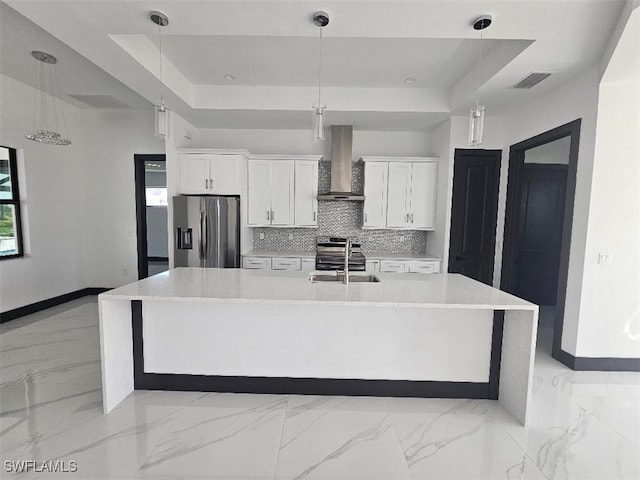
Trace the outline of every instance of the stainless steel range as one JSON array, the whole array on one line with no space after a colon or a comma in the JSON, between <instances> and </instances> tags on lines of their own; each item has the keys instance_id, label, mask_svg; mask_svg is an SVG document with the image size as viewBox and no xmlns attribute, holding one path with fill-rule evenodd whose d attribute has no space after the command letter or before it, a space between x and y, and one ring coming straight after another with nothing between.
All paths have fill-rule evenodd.
<instances>
[{"instance_id":1,"label":"stainless steel range","mask_svg":"<svg viewBox=\"0 0 640 480\"><path fill-rule=\"evenodd\" d=\"M347 248L347 239L339 237L318 237L315 270L344 270L345 264L345 248ZM361 250L359 240L351 240L351 250L348 259L348 271L365 271L366 267L366 259Z\"/></svg>"}]
</instances>

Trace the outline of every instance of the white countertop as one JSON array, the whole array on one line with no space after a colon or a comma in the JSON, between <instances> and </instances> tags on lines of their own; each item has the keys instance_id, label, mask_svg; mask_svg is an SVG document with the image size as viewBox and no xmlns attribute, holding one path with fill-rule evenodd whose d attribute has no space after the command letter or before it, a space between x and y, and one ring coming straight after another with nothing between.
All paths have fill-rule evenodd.
<instances>
[{"instance_id":1,"label":"white countertop","mask_svg":"<svg viewBox=\"0 0 640 480\"><path fill-rule=\"evenodd\" d=\"M245 257L249 256L256 257L272 257L287 258L291 257L308 258L315 258L317 252L313 251L290 251L286 252L278 251L280 252L272 251L258 251L252 250L242 254Z\"/></svg>"},{"instance_id":2,"label":"white countertop","mask_svg":"<svg viewBox=\"0 0 640 480\"><path fill-rule=\"evenodd\" d=\"M288 303L358 305L398 307L455 308L511 310L536 310L537 306L524 300L458 274L435 274L427 275L407 273L376 273L382 282L376 283L351 283L347 285L337 282L326 282L310 283L307 272L235 269L191 268L177 268L109 291L98 296L102 300L135 300L198 301L235 303Z\"/></svg>"}]
</instances>

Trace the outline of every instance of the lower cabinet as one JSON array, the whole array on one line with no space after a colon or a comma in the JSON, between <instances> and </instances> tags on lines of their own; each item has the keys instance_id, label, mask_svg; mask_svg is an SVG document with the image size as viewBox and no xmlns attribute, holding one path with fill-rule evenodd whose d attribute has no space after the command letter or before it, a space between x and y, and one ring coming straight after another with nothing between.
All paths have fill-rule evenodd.
<instances>
[{"instance_id":1,"label":"lower cabinet","mask_svg":"<svg viewBox=\"0 0 640 480\"><path fill-rule=\"evenodd\" d=\"M279 270L298 271L313 271L315 268L315 258L311 257L273 257L251 256L243 256L242 266L246 269Z\"/></svg>"},{"instance_id":2,"label":"lower cabinet","mask_svg":"<svg viewBox=\"0 0 640 480\"><path fill-rule=\"evenodd\" d=\"M267 257L255 257L243 256L243 268L248 269L262 269L267 270L271 269L271 258Z\"/></svg>"},{"instance_id":3,"label":"lower cabinet","mask_svg":"<svg viewBox=\"0 0 640 480\"><path fill-rule=\"evenodd\" d=\"M440 261L436 260L380 260L379 271L382 272L391 272L402 273L406 272L411 273L422 273L426 274L439 273L440 265Z\"/></svg>"},{"instance_id":4,"label":"lower cabinet","mask_svg":"<svg viewBox=\"0 0 640 480\"><path fill-rule=\"evenodd\" d=\"M301 270L301 259L299 258L286 257L284 258L275 257L271 259L271 270Z\"/></svg>"}]
</instances>

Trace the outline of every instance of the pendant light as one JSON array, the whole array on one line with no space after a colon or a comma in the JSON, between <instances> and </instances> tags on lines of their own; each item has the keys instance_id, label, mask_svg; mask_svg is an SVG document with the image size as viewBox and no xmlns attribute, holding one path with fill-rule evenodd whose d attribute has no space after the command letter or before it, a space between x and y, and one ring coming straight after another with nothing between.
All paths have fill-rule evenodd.
<instances>
[{"instance_id":1,"label":"pendant light","mask_svg":"<svg viewBox=\"0 0 640 480\"><path fill-rule=\"evenodd\" d=\"M480 106L480 69L482 62L482 48L483 30L493 23L491 15L483 15L474 20L473 28L480 31L480 36L479 55L477 69L477 79L476 102L475 108L470 110L469 125L469 146L478 146L482 144L483 140L483 134L485 111L485 106Z\"/></svg>"},{"instance_id":2,"label":"pendant light","mask_svg":"<svg viewBox=\"0 0 640 480\"><path fill-rule=\"evenodd\" d=\"M170 119L170 112L164 100L163 93L164 88L163 75L162 37L161 28L166 26L170 23L167 15L160 11L156 10L150 12L149 17L152 22L158 26L159 46L159 66L160 80L162 85L160 92L160 99L159 103L154 105L155 117L155 135L158 137L165 138L169 136L170 127L169 123Z\"/></svg>"},{"instance_id":3,"label":"pendant light","mask_svg":"<svg viewBox=\"0 0 640 480\"><path fill-rule=\"evenodd\" d=\"M322 61L322 30L329 22L329 17L327 13L322 11L319 11L313 14L313 23L319 27L319 57L318 80L318 101L312 106L313 110L313 136L315 142L323 141L325 139L324 130L324 113L326 109L326 105L321 100Z\"/></svg>"},{"instance_id":4,"label":"pendant light","mask_svg":"<svg viewBox=\"0 0 640 480\"><path fill-rule=\"evenodd\" d=\"M34 93L33 133L25 135L27 139L46 144L66 146L71 145L71 141L60 133L59 122L59 116L65 133L67 129L63 106L60 96L60 89L55 66L57 62L57 58L51 54L40 51L32 51L31 55L36 61Z\"/></svg>"}]
</instances>

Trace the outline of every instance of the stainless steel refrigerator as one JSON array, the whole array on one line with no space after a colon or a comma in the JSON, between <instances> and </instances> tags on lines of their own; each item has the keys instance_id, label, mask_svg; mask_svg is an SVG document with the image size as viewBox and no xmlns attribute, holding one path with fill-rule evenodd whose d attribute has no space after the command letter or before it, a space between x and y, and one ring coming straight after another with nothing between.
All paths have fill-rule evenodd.
<instances>
[{"instance_id":1,"label":"stainless steel refrigerator","mask_svg":"<svg viewBox=\"0 0 640 480\"><path fill-rule=\"evenodd\" d=\"M240 268L240 196L175 196L173 200L173 211L175 239L174 256L176 267L187 267Z\"/></svg>"}]
</instances>

